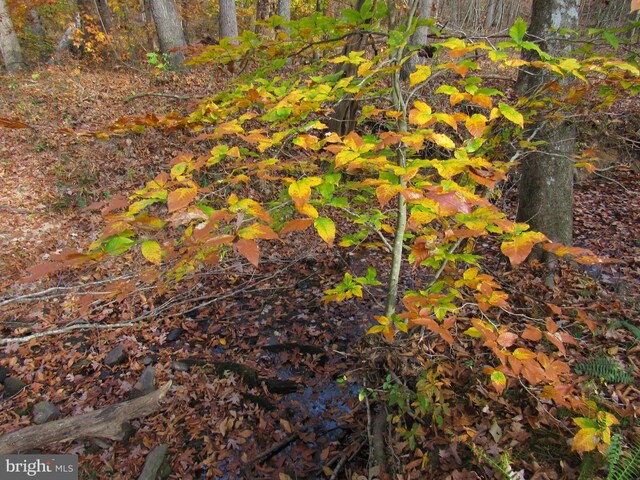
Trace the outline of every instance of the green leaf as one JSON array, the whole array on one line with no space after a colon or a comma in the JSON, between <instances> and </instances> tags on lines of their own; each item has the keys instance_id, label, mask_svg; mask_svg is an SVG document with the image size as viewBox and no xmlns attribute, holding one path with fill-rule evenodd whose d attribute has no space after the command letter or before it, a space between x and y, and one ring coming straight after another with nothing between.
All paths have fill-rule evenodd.
<instances>
[{"instance_id":1,"label":"green leaf","mask_svg":"<svg viewBox=\"0 0 640 480\"><path fill-rule=\"evenodd\" d=\"M129 238L121 236L114 236L109 239L104 246L104 250L106 254L113 255L118 255L123 253L130 249L134 244L135 242Z\"/></svg>"},{"instance_id":2,"label":"green leaf","mask_svg":"<svg viewBox=\"0 0 640 480\"><path fill-rule=\"evenodd\" d=\"M612 47L615 50L617 50L619 46L619 40L615 34L610 31L604 31L603 36Z\"/></svg>"},{"instance_id":3,"label":"green leaf","mask_svg":"<svg viewBox=\"0 0 640 480\"><path fill-rule=\"evenodd\" d=\"M509 120L524 129L524 118L522 114L506 103L500 102L499 105L499 109L503 116Z\"/></svg>"},{"instance_id":4,"label":"green leaf","mask_svg":"<svg viewBox=\"0 0 640 480\"><path fill-rule=\"evenodd\" d=\"M335 237L336 230L335 225L332 219L324 217L319 217L314 220L314 225L320 237L330 246L332 246L334 241Z\"/></svg>"},{"instance_id":5,"label":"green leaf","mask_svg":"<svg viewBox=\"0 0 640 480\"><path fill-rule=\"evenodd\" d=\"M524 37L527 29L527 25L522 18L519 17L511 28L510 27L509 33L510 37L519 45L521 44Z\"/></svg>"}]
</instances>

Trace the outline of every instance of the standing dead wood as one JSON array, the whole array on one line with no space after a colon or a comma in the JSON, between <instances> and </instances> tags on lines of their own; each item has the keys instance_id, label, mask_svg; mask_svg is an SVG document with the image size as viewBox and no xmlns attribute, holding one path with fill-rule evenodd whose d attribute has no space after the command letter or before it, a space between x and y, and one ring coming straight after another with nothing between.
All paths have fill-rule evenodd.
<instances>
[{"instance_id":1,"label":"standing dead wood","mask_svg":"<svg viewBox=\"0 0 640 480\"><path fill-rule=\"evenodd\" d=\"M127 433L126 425L129 420L149 415L160 408L160 400L165 397L171 385L171 380L159 389L142 397L106 407L96 411L35 426L27 427L0 437L0 454L10 454L41 447L60 442L74 440L79 438L94 437L120 441L124 439Z\"/></svg>"}]
</instances>

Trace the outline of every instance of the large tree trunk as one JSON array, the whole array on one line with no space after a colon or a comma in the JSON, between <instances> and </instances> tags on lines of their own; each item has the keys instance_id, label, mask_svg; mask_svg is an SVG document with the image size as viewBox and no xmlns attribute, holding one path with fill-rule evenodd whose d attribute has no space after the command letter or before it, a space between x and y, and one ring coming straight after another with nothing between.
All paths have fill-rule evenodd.
<instances>
[{"instance_id":1,"label":"large tree trunk","mask_svg":"<svg viewBox=\"0 0 640 480\"><path fill-rule=\"evenodd\" d=\"M181 19L174 0L151 0L150 5L162 52L168 54L170 63L175 66L180 66L184 60L184 54L183 50L186 45Z\"/></svg>"},{"instance_id":2,"label":"large tree trunk","mask_svg":"<svg viewBox=\"0 0 640 480\"><path fill-rule=\"evenodd\" d=\"M547 142L523 160L522 175L520 182L517 220L528 223L533 229L542 232L551 240L569 245L572 241L573 225L573 164L572 155L575 149L575 126L568 120L549 120L541 119L539 124L531 127L539 130L534 140ZM569 51L570 45L562 39L557 30L561 28L574 29L578 27L578 0L533 0L531 24L528 31L529 40L537 42L542 49L555 56L562 56ZM551 74L545 70L530 68L523 68L520 73L517 84L517 88L520 94L526 96L534 96L542 91L551 79ZM552 261L541 250L534 252L534 257L548 262ZM524 58L531 61L538 58L529 52Z\"/></svg>"},{"instance_id":3,"label":"large tree trunk","mask_svg":"<svg viewBox=\"0 0 640 480\"><path fill-rule=\"evenodd\" d=\"M234 38L238 37L238 29L236 11L235 0L219 0L220 11L219 18L219 31L220 39L227 38Z\"/></svg>"},{"instance_id":4,"label":"large tree trunk","mask_svg":"<svg viewBox=\"0 0 640 480\"><path fill-rule=\"evenodd\" d=\"M25 67L19 42L6 6L5 0L0 0L0 49L7 72L12 73L17 72Z\"/></svg>"}]
</instances>

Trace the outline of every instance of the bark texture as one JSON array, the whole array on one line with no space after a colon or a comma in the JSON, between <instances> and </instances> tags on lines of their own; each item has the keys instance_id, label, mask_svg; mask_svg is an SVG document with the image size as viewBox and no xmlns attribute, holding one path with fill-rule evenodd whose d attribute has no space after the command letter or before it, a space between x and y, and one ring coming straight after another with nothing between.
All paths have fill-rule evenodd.
<instances>
[{"instance_id":1,"label":"bark texture","mask_svg":"<svg viewBox=\"0 0 640 480\"><path fill-rule=\"evenodd\" d=\"M330 130L340 135L346 135L355 129L357 121L357 113L359 109L359 102L355 100L352 94L345 94L341 100L333 107L334 111L326 123ZM365 50L366 42L366 36L361 34L351 36L343 50L343 55L348 56L349 52ZM344 77L354 76L357 71L357 66L353 64L348 63L346 64L341 64L337 67L337 71L341 71ZM357 0L354 9L360 10L365 0Z\"/></svg>"},{"instance_id":2,"label":"bark texture","mask_svg":"<svg viewBox=\"0 0 640 480\"><path fill-rule=\"evenodd\" d=\"M140 418L155 412L161 407L160 401L165 397L171 385L170 380L159 389L142 397L106 407L102 409L80 415L25 428L0 437L0 455L11 454L48 446L55 443L73 440L80 438L102 438L120 441L127 437L127 422L134 418Z\"/></svg>"},{"instance_id":3,"label":"bark texture","mask_svg":"<svg viewBox=\"0 0 640 480\"><path fill-rule=\"evenodd\" d=\"M411 73L415 71L416 65L424 65L427 61L427 57L422 50L419 53L412 56L402 65L401 75L403 79L407 79ZM428 37L431 29L426 25L419 25L411 37L411 45L423 47L428 44ZM418 20L426 20L432 17L434 4L433 0L415 0L419 2L416 11L416 16Z\"/></svg>"},{"instance_id":4,"label":"bark texture","mask_svg":"<svg viewBox=\"0 0 640 480\"><path fill-rule=\"evenodd\" d=\"M547 142L524 160L519 188L519 199L517 220L528 223L533 229L543 233L553 241L570 245L572 241L573 225L573 164L572 155L575 149L575 127L569 120L550 120L542 118L537 125L531 126L538 131L534 139ZM562 56L570 49L570 45L561 38L556 29L561 28L573 29L578 27L578 0L534 0L531 23L528 32L529 40L537 42L542 49L555 56ZM551 74L546 71L526 67L520 73L516 87L522 96L533 96L542 91L551 79ZM541 251L534 251L534 258L550 261ZM536 59L530 50L525 58L529 60ZM561 88L566 88L566 80L562 80Z\"/></svg>"},{"instance_id":5,"label":"bark texture","mask_svg":"<svg viewBox=\"0 0 640 480\"><path fill-rule=\"evenodd\" d=\"M219 0L220 11L219 18L219 29L220 39L227 38L234 38L238 37L238 29L236 11L235 0Z\"/></svg>"},{"instance_id":6,"label":"bark texture","mask_svg":"<svg viewBox=\"0 0 640 480\"><path fill-rule=\"evenodd\" d=\"M25 67L22 55L22 51L7 8L4 0L0 0L0 49L7 72L12 73L16 73Z\"/></svg>"},{"instance_id":7,"label":"bark texture","mask_svg":"<svg viewBox=\"0 0 640 480\"><path fill-rule=\"evenodd\" d=\"M151 0L150 4L152 14L158 35L161 51L168 54L170 63L175 66L180 66L184 60L184 54L183 50L186 46L186 42L180 15L174 0Z\"/></svg>"}]
</instances>

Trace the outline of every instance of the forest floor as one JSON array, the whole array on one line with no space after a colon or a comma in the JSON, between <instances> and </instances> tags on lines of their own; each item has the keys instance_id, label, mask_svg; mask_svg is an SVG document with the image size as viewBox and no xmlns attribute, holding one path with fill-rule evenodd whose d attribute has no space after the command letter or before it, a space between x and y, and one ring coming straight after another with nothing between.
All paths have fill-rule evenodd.
<instances>
[{"instance_id":1,"label":"forest floor","mask_svg":"<svg viewBox=\"0 0 640 480\"><path fill-rule=\"evenodd\" d=\"M133 421L134 432L126 442L79 441L47 447L51 453L78 453L82 478L137 478L150 450L160 444L169 444L171 478L329 478L340 463L340 478L351 478L367 464L367 405L357 399L371 361L359 355L359 340L379 308L374 299L324 305L323 292L340 281L346 269L362 274L373 259L328 249L321 241L296 233L296 244L268 250L258 270L235 257L224 264L225 274L203 272L172 292L138 291L135 303L106 302L79 317L76 303L82 292L107 288L142 262L141 257L102 266L58 273L46 280L23 282L29 267L50 259L52 254L70 248L82 249L95 239L104 225L99 203L120 194L125 196L164 169L175 155L189 148L192 137L186 132L153 130L103 139L65 134L62 129L98 129L121 117L176 111L187 114L217 81L203 69L184 74L101 70L79 65L44 69L34 74L0 78L0 118L29 123L30 129L0 129L0 335L0 380L14 376L27 387L9 396L6 385L0 388L0 434L33 425L33 408L39 401L53 401L64 418L127 400L144 385L137 383L145 370L158 385L172 380L169 398L159 412ZM605 325L619 319L640 327L640 180L638 151L623 152L601 145L610 161L576 186L576 243L616 262L580 273L567 268L552 296L565 302L585 304ZM621 357L640 372L638 340L626 329L610 329L591 342L594 349ZM466 476L457 451L434 444L441 478L483 478ZM574 478L579 461L575 455L561 467L521 459L524 469L543 472L538 478ZM80 323L103 324L132 321L132 327L80 329L18 343L11 339ZM506 270L507 263L496 255L492 264L505 275L514 291L539 288L524 266L522 283ZM623 404L638 405L640 394L637 382L616 393ZM128 97L145 92L176 94L182 98L154 96ZM513 202L513 192L505 191L505 203Z\"/></svg>"}]
</instances>

